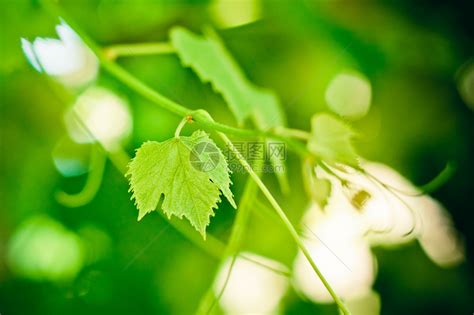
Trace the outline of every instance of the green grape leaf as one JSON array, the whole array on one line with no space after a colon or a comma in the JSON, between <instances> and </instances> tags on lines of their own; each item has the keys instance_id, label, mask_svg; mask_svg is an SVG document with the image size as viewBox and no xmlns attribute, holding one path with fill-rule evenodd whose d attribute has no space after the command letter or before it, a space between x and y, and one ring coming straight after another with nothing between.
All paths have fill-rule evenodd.
<instances>
[{"instance_id":1,"label":"green grape leaf","mask_svg":"<svg viewBox=\"0 0 474 315\"><path fill-rule=\"evenodd\" d=\"M250 114L251 110L250 105L246 99L246 92L248 83L244 75L236 63L219 40L209 35L203 37L196 35L188 30L181 27L174 27L170 33L170 39L179 57L184 65L192 68L197 74L203 82L210 82L216 91L222 94L240 125Z\"/></svg>"},{"instance_id":2,"label":"green grape leaf","mask_svg":"<svg viewBox=\"0 0 474 315\"><path fill-rule=\"evenodd\" d=\"M234 208L238 208L233 198L233 195L230 189L231 182L229 174L230 172L226 159L222 152L206 132L199 130L193 133L192 137L181 137L180 139L185 143L187 147L191 149L190 161L194 164L195 167L207 173L210 179L220 190Z\"/></svg>"},{"instance_id":3,"label":"green grape leaf","mask_svg":"<svg viewBox=\"0 0 474 315\"><path fill-rule=\"evenodd\" d=\"M231 183L227 163L222 153L204 131L197 131L188 137L182 136L178 138L172 138L163 142L150 141L146 142L137 150L136 155L129 164L127 175L130 182L130 191L139 211L138 220L142 219L146 214L156 209L162 195L164 195L161 208L168 217L174 215L180 218L186 217L194 228L205 238L206 228L210 222L210 217L214 215L214 209L220 200L220 190L235 208L236 207L229 187Z\"/></svg>"},{"instance_id":4,"label":"green grape leaf","mask_svg":"<svg viewBox=\"0 0 474 315\"><path fill-rule=\"evenodd\" d=\"M326 113L321 113L313 116L311 120L311 137L308 142L308 149L313 153L319 156L320 158L329 162L338 162L354 166L358 166L358 156L352 144L352 140L357 134L346 124L342 121L331 115Z\"/></svg>"}]
</instances>

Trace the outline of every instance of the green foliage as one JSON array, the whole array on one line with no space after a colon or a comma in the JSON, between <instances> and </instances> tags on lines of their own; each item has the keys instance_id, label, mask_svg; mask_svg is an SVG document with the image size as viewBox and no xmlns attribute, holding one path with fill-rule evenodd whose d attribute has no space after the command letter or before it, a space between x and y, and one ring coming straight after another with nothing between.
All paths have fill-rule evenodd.
<instances>
[{"instance_id":1,"label":"green foliage","mask_svg":"<svg viewBox=\"0 0 474 315\"><path fill-rule=\"evenodd\" d=\"M240 125L248 117L251 111L250 105L246 99L247 82L244 75L236 63L219 40L208 35L204 37L199 36L181 27L176 27L171 30L170 36L172 43L184 65L192 68L197 74L203 82L210 82L216 91L222 94L225 100L239 123Z\"/></svg>"},{"instance_id":2,"label":"green foliage","mask_svg":"<svg viewBox=\"0 0 474 315\"><path fill-rule=\"evenodd\" d=\"M230 189L231 181L229 175L230 172L225 157L220 150L206 132L198 130L190 137L179 137L185 143L187 147L192 149L193 152L192 157L194 157L194 163L196 163L196 159L198 159L200 164L208 165L208 169L203 170L208 174L211 181L221 190L223 194L234 208L238 208L233 198L233 195ZM204 144L210 149L199 152L195 150L197 144Z\"/></svg>"},{"instance_id":3,"label":"green foliage","mask_svg":"<svg viewBox=\"0 0 474 315\"><path fill-rule=\"evenodd\" d=\"M252 95L234 94L238 111L231 110L225 97L221 108L208 107L193 86L182 86L188 73L178 66L175 46L167 42L155 42L176 23L197 27L218 23L212 11L217 4L228 3L226 17L240 16L234 2L185 0L175 4L165 0L137 0L132 6L128 1L92 0L78 2L64 1L6 1L2 9L2 62L0 66L2 86L2 144L9 153L3 155L0 224L4 263L0 267L0 312L15 314L103 314L105 309L133 313L138 304L143 313L194 314L200 296L211 283L218 261L227 256L224 241L231 244L229 216L219 223L211 217L214 238L209 229L205 241L186 220L173 216L166 223L154 214L141 224L126 219L137 210L123 186L125 178L117 174L125 170L129 161L127 151L145 139L161 141L176 128L175 122L194 110L178 106L199 103L217 118L235 114L247 128L247 136L229 131L224 133L241 141L260 141L257 128L266 129L283 123L274 117L275 106L279 101L272 92L260 90ZM326 109L348 121L362 117L368 109L360 99L361 87L345 80L332 81L341 74L360 70L373 87L374 112L357 124L370 141L364 141L364 151L404 171L409 178L428 179L448 159L459 162L459 170L453 180L445 181L452 172L449 167L428 186L421 187L420 193L433 190L446 181L447 206L467 223L460 226L468 238L473 214L467 186L472 187L474 138L472 134L474 101L468 103L473 80L472 42L465 26L470 22L466 1L450 6L423 6L423 15L406 15L417 6L404 0L382 7L374 0L340 14L340 2L278 1L274 2L249 1L262 19L236 28L218 30L227 49L217 42L230 59L248 61L255 84L273 84L278 95L297 100L297 106L287 107L294 128L304 127L313 114ZM65 18L101 59L100 76L86 87L98 84L128 99L133 106L133 141L109 152L102 186L92 202L76 210L68 210L54 199L54 192L77 193L88 179L91 145L57 146L53 156L58 173L53 170L51 150L64 133L63 114L85 90L64 86L54 76L38 75L21 54L20 39L52 35L59 16ZM384 292L384 314L414 313L422 309L450 309L453 314L468 314L473 302L465 285L468 268L462 267L448 271L432 266L416 243L397 252L373 249L383 270L384 281L377 281L377 288ZM257 198L247 198L252 215L241 249L269 256L292 267L296 249L277 214L259 190ZM294 224L307 210L307 199L300 188L300 174L296 171L301 159L309 159L309 195L315 200L326 201L329 182L315 174L322 156L307 156L305 140L311 137L302 130L276 128L279 140L286 139L293 158L286 161L293 191L285 197L272 190ZM278 304L278 311L290 314L338 313L333 305L314 303L292 292ZM370 297L344 300L352 313L370 315L377 308ZM232 229L239 225L245 191L232 186L239 207ZM105 126L116 121L115 113L94 121L93 131L104 131ZM362 200L359 187L346 185L343 198ZM219 131L202 115L193 123L208 132ZM211 71L222 55L218 50L201 61L212 63L202 71ZM232 63L228 71L236 68L247 87L252 76ZM232 180L241 188L254 183L243 174ZM91 36L107 46L99 47L79 26L85 23ZM47 41L54 56L61 50L57 41ZM207 43L215 39L197 31L194 36ZM211 313L223 313L224 298L221 306L217 300ZM414 265L421 267L416 274L401 272ZM376 10L377 15L361 19L359 14ZM399 128L402 115L410 116L410 122ZM315 236L298 233L310 244ZM62 58L60 65L72 68L73 64ZM229 119L216 119L217 125L223 126ZM190 281L196 284L186 290L182 286ZM96 228L98 233L83 231L89 227ZM122 290L128 287L138 287L141 291ZM431 162L423 167L416 166L427 160ZM164 215L158 200L157 212ZM80 71L74 78L82 77L86 72ZM267 184L270 173L261 178ZM67 15L78 18L76 24ZM334 162L326 157L324 164Z\"/></svg>"},{"instance_id":4,"label":"green foliage","mask_svg":"<svg viewBox=\"0 0 474 315\"><path fill-rule=\"evenodd\" d=\"M246 78L244 74L216 34L209 29L203 38L181 27L176 27L171 30L170 37L178 55L184 65L191 67L197 74L203 82L210 82L216 91L222 95L236 118L238 123L242 124L249 117L259 129L266 130L274 127L286 125L286 118L278 97L272 91L255 86ZM284 162L273 156L270 161L274 168L283 191L287 190L287 180L284 170Z\"/></svg>"},{"instance_id":5,"label":"green foliage","mask_svg":"<svg viewBox=\"0 0 474 315\"><path fill-rule=\"evenodd\" d=\"M331 115L326 113L321 113L313 116L311 120L311 137L308 142L308 149L322 159L329 162L338 162L354 166L358 166L358 156L352 144L352 140L356 134L349 126L342 121Z\"/></svg>"},{"instance_id":6,"label":"green foliage","mask_svg":"<svg viewBox=\"0 0 474 315\"><path fill-rule=\"evenodd\" d=\"M222 94L227 103L240 125L246 119L250 116L259 129L266 129L286 125L286 120L281 105L276 95L270 91L256 86L249 81L215 33L209 30L204 37L199 36L181 27L176 27L171 30L170 35L171 41L184 65L192 68L197 74L203 82L210 82L218 93Z\"/></svg>"},{"instance_id":7,"label":"green foliage","mask_svg":"<svg viewBox=\"0 0 474 315\"><path fill-rule=\"evenodd\" d=\"M130 162L128 173L130 180L130 189L133 193L133 197L139 210L139 220L148 213L156 209L162 194L164 195L163 202L161 207L167 216L186 217L195 228L205 238L206 228L210 221L210 216L214 215L214 209L220 200L220 190L234 207L236 207L229 187L231 183L229 176L229 170L223 154L204 131L196 131L190 137L180 136L161 142L150 141L145 143L137 150L135 158ZM200 144L212 146L218 151L212 151L194 152ZM207 170L201 166L216 163ZM218 160L214 159L211 155L217 153Z\"/></svg>"}]
</instances>

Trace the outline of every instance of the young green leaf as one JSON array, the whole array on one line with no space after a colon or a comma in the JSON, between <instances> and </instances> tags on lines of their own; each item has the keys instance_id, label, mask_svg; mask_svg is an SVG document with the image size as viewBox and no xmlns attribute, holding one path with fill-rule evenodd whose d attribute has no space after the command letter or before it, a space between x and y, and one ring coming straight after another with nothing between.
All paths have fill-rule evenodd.
<instances>
[{"instance_id":1,"label":"young green leaf","mask_svg":"<svg viewBox=\"0 0 474 315\"><path fill-rule=\"evenodd\" d=\"M139 212L139 220L148 213L156 209L162 195L164 195L162 206L163 212L169 216L174 215L180 218L186 217L195 228L205 238L206 228L210 221L210 217L214 215L214 209L220 200L220 190L235 208L235 203L229 187L231 183L229 176L229 171L224 156L207 134L201 131L197 131L188 137L183 136L160 142L150 141L145 143L137 150L135 158L130 162L127 174L130 181L130 187Z\"/></svg>"},{"instance_id":2,"label":"young green leaf","mask_svg":"<svg viewBox=\"0 0 474 315\"><path fill-rule=\"evenodd\" d=\"M308 149L312 152L328 162L339 162L354 166L358 166L358 157L352 143L352 139L356 134L351 128L342 121L331 115L326 113L321 113L313 116L311 120L311 125L312 129L311 133L311 137L308 142Z\"/></svg>"}]
</instances>

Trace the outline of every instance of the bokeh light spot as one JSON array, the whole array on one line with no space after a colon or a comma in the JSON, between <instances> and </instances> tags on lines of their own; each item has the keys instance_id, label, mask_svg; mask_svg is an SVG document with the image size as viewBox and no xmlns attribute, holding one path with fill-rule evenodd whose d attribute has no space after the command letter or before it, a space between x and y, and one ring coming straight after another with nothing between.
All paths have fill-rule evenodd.
<instances>
[{"instance_id":1,"label":"bokeh light spot","mask_svg":"<svg viewBox=\"0 0 474 315\"><path fill-rule=\"evenodd\" d=\"M325 93L325 99L330 109L341 116L350 119L358 119L364 116L368 113L371 104L372 92L370 82L361 74L357 72L345 72L339 74L334 78L331 81Z\"/></svg>"},{"instance_id":2,"label":"bokeh light spot","mask_svg":"<svg viewBox=\"0 0 474 315\"><path fill-rule=\"evenodd\" d=\"M116 150L124 140L131 134L133 122L128 104L125 100L119 97L107 89L99 87L91 87L84 92L77 100L73 107L68 110L65 115L66 127L71 138L78 143L90 143L96 140L100 141L105 148L112 151ZM79 123L78 118L81 120Z\"/></svg>"},{"instance_id":3,"label":"bokeh light spot","mask_svg":"<svg viewBox=\"0 0 474 315\"><path fill-rule=\"evenodd\" d=\"M461 69L461 74L459 80L458 86L460 94L467 106L472 110L474 110L474 62L472 62Z\"/></svg>"},{"instance_id":4,"label":"bokeh light spot","mask_svg":"<svg viewBox=\"0 0 474 315\"><path fill-rule=\"evenodd\" d=\"M20 276L34 280L39 280L60 281L73 279L82 268L84 255L82 242L78 236L72 232L68 230L58 222L46 217L33 217L21 225L19 227L9 241L7 251L7 263L12 272Z\"/></svg>"},{"instance_id":5,"label":"bokeh light spot","mask_svg":"<svg viewBox=\"0 0 474 315\"><path fill-rule=\"evenodd\" d=\"M52 155L53 161L55 166L59 173L65 177L72 177L81 175L87 173L89 170L89 163L91 147L89 144L77 144L67 137L64 137L58 142L53 150Z\"/></svg>"},{"instance_id":6,"label":"bokeh light spot","mask_svg":"<svg viewBox=\"0 0 474 315\"><path fill-rule=\"evenodd\" d=\"M241 0L237 1L233 0L217 0L212 4L210 8L210 12L217 24L223 27L233 27L245 24L251 23L260 18L261 12L261 0Z\"/></svg>"}]
</instances>

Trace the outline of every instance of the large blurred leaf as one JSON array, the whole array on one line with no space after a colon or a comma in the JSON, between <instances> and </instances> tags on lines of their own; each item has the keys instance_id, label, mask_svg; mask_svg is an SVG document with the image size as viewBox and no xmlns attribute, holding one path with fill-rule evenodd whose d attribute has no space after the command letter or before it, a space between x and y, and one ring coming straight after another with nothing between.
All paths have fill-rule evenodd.
<instances>
[{"instance_id":1,"label":"large blurred leaf","mask_svg":"<svg viewBox=\"0 0 474 315\"><path fill-rule=\"evenodd\" d=\"M249 86L248 93L248 98L253 109L252 114L252 119L257 127L264 130L279 126L286 126L286 118L284 112L277 96L271 91L253 86ZM277 155L271 154L269 156L269 160L273 167L273 171L275 172L281 188L283 192L287 192L289 190L288 181L286 176L285 163L283 159ZM266 143L267 149L274 140L267 138Z\"/></svg>"},{"instance_id":2,"label":"large blurred leaf","mask_svg":"<svg viewBox=\"0 0 474 315\"><path fill-rule=\"evenodd\" d=\"M181 27L172 28L170 35L172 43L184 65L193 68L203 82L210 82L216 91L222 94L240 125L247 118L251 110L250 105L246 99L247 82L243 74L236 63L218 39L209 36L203 37L196 35L189 31Z\"/></svg>"},{"instance_id":3,"label":"large blurred leaf","mask_svg":"<svg viewBox=\"0 0 474 315\"><path fill-rule=\"evenodd\" d=\"M216 34L209 30L203 38L181 27L172 28L170 35L171 40L183 64L194 69L203 82L210 82L217 92L221 93L240 125L248 118L251 118L255 125L260 129L264 130L278 126L286 126L286 119L278 98L272 91L260 88L248 81L244 74ZM284 161L271 155L270 161L273 166L283 192L287 190L287 179L285 173Z\"/></svg>"}]
</instances>

